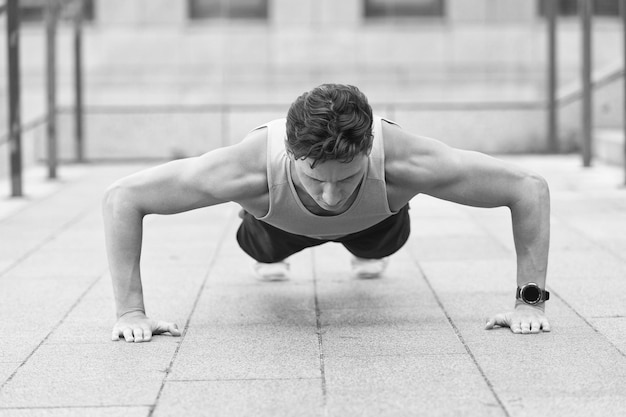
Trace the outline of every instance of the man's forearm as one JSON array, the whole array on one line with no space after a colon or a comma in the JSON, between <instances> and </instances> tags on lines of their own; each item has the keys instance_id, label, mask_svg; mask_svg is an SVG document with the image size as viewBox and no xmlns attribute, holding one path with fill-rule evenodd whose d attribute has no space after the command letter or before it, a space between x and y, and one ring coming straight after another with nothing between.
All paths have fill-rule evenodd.
<instances>
[{"instance_id":1,"label":"man's forearm","mask_svg":"<svg viewBox=\"0 0 626 417\"><path fill-rule=\"evenodd\" d=\"M524 197L511 206L514 239L517 256L517 285L521 286L530 282L538 284L541 288L545 288L550 236L550 201L549 190L545 180L535 177L528 179L528 183L525 187Z\"/></svg>"},{"instance_id":2,"label":"man's forearm","mask_svg":"<svg viewBox=\"0 0 626 417\"><path fill-rule=\"evenodd\" d=\"M103 202L103 213L108 260L116 305L116 311L118 317L130 311L145 311L140 270L140 262L142 239L142 227L143 215L124 199L120 190L110 189L107 193Z\"/></svg>"}]
</instances>

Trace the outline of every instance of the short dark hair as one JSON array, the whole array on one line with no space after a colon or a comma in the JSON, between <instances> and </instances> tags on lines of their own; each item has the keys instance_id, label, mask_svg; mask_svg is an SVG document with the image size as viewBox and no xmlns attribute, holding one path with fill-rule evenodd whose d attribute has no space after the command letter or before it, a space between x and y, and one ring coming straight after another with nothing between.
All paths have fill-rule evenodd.
<instances>
[{"instance_id":1,"label":"short dark hair","mask_svg":"<svg viewBox=\"0 0 626 417\"><path fill-rule=\"evenodd\" d=\"M372 110L365 95L356 87L350 85L332 84L323 84L303 94L294 101L287 114L286 131L287 136L286 143L287 151L297 159L313 159L312 167L327 160L336 160L342 162L350 162L360 153L366 154L370 151L372 143L372 127L373 119Z\"/></svg>"}]
</instances>

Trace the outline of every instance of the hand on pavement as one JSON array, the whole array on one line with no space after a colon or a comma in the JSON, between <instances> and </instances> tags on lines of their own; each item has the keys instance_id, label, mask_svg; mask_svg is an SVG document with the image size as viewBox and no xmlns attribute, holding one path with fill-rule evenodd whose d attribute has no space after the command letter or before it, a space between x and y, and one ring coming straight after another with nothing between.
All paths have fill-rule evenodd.
<instances>
[{"instance_id":1,"label":"hand on pavement","mask_svg":"<svg viewBox=\"0 0 626 417\"><path fill-rule=\"evenodd\" d=\"M504 327L509 327L512 332L518 334L540 333L542 331L547 332L551 331L549 321L545 315L543 306L533 306L521 303L518 303L513 311L497 314L488 319L485 326L487 330L492 329L497 326Z\"/></svg>"},{"instance_id":2,"label":"hand on pavement","mask_svg":"<svg viewBox=\"0 0 626 417\"><path fill-rule=\"evenodd\" d=\"M113 328L112 335L112 341L118 341L122 336L128 342L147 342L151 340L152 336L168 332L173 336L180 336L181 333L176 324L163 321L159 321L148 318L143 311L132 311L121 316Z\"/></svg>"}]
</instances>

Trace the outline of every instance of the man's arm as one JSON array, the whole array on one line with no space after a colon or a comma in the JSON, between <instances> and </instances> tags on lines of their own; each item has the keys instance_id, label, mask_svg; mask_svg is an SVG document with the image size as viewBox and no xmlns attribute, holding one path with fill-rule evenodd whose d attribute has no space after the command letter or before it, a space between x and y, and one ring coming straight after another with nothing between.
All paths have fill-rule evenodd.
<instances>
[{"instance_id":1,"label":"man's arm","mask_svg":"<svg viewBox=\"0 0 626 417\"><path fill-rule=\"evenodd\" d=\"M393 136L406 146L404 156L391 154L392 162L397 166L391 171L404 174L392 175L388 180L400 183L415 194L422 193L461 204L479 207L491 207L508 206L511 211L514 239L517 257L517 286L532 282L545 289L550 233L550 201L548 185L543 178L527 170L480 153L455 149L434 140L407 134L396 127L391 127L397 130ZM543 303L537 307L517 303L514 311L496 315L488 320L486 327L491 328L497 325L510 327L514 333L536 333L541 330L550 331L550 325L545 316Z\"/></svg>"},{"instance_id":2,"label":"man's arm","mask_svg":"<svg viewBox=\"0 0 626 417\"><path fill-rule=\"evenodd\" d=\"M149 214L173 214L230 201L243 201L263 194L267 187L264 163L265 139L262 134L256 133L248 140L227 148L218 149L199 157L173 161L126 177L111 185L105 194L103 202L103 213L107 250L116 306L118 320L113 330L112 339L117 341L121 335L128 341L149 341L153 334L168 332L174 335L181 335L173 323L154 321L145 316L140 268L143 217Z\"/></svg>"}]
</instances>

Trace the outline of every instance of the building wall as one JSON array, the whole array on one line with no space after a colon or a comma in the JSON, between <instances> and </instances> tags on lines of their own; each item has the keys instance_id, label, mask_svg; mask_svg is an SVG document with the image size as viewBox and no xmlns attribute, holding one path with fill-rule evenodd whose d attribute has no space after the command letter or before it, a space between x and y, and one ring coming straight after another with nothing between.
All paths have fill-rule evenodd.
<instances>
[{"instance_id":1,"label":"building wall","mask_svg":"<svg viewBox=\"0 0 626 417\"><path fill-rule=\"evenodd\" d=\"M364 18L361 0L270 0L269 18L262 22L210 21L189 21L186 0L95 0L96 20L85 28L87 157L94 158L167 158L179 155L193 155L240 140L247 131L270 118L282 116L293 98L314 86L326 82L351 83L361 87L379 113L387 115L417 133L440 139L452 145L493 153L514 152L540 152L546 150L546 22L538 16L536 0L446 0L446 16L398 21L371 21ZM563 89L577 88L580 70L580 26L576 18L560 18L558 35L560 84ZM621 59L622 30L618 19L598 18L594 20L594 68L601 69ZM60 100L63 107L71 107L71 30L60 28ZM576 149L579 126L574 105L562 110L561 150ZM43 56L41 30L32 28L23 35L25 67L37 66ZM35 76L23 82L31 97L25 112L41 107L43 81ZM72 158L70 115L63 113L61 131L65 158ZM603 93L597 112L608 108L616 115L621 105L619 95ZM254 108L238 110L243 103ZM610 120L600 113L599 121Z\"/></svg>"}]
</instances>

